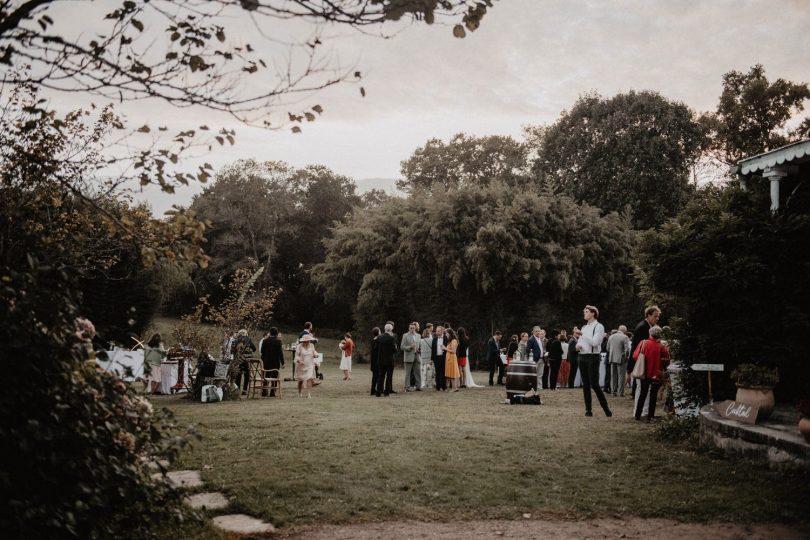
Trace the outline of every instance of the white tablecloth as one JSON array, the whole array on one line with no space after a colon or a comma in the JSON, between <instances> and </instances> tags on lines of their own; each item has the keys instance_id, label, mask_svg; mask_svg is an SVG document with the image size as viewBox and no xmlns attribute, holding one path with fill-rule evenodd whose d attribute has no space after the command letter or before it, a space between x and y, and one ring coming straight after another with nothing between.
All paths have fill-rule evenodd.
<instances>
[{"instance_id":1,"label":"white tablecloth","mask_svg":"<svg viewBox=\"0 0 810 540\"><path fill-rule=\"evenodd\" d=\"M144 376L144 350L131 351L124 349L116 349L112 351L105 351L107 356L107 361L97 357L96 361L98 365L107 371L114 372L125 381L133 381Z\"/></svg>"},{"instance_id":2,"label":"white tablecloth","mask_svg":"<svg viewBox=\"0 0 810 540\"><path fill-rule=\"evenodd\" d=\"M161 379L160 388L160 392L163 394L171 394L171 388L178 382L179 366L178 361L165 361L161 363L160 370ZM184 367L186 373L184 379L185 384L189 386L190 362L186 360Z\"/></svg>"}]
</instances>

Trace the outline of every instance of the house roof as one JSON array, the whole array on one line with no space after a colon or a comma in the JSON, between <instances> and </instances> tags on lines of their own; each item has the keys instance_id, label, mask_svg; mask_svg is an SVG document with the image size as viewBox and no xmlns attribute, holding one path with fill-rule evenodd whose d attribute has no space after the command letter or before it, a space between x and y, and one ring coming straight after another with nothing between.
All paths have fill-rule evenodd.
<instances>
[{"instance_id":1,"label":"house roof","mask_svg":"<svg viewBox=\"0 0 810 540\"><path fill-rule=\"evenodd\" d=\"M742 175L746 175L763 171L767 168L785 164L797 164L801 162L810 161L810 139L807 139L789 144L771 151L741 160L737 164L735 168L737 173Z\"/></svg>"}]
</instances>

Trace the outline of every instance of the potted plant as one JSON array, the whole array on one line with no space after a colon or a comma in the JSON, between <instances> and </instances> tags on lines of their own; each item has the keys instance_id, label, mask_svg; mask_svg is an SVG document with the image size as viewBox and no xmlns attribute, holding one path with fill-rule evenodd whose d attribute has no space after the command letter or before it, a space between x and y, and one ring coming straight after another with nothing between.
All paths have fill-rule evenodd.
<instances>
[{"instance_id":1,"label":"potted plant","mask_svg":"<svg viewBox=\"0 0 810 540\"><path fill-rule=\"evenodd\" d=\"M773 412L775 405L775 400L773 392L773 388L779 381L777 369L755 364L740 364L731 374L731 378L735 383L737 387L736 401L742 403L758 406L757 422L767 420Z\"/></svg>"}]
</instances>

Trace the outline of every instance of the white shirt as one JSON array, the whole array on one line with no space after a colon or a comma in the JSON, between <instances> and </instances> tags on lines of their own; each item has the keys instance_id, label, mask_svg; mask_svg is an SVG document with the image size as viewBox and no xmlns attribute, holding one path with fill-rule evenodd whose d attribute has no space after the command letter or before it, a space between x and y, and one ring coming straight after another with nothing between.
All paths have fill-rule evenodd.
<instances>
[{"instance_id":1,"label":"white shirt","mask_svg":"<svg viewBox=\"0 0 810 540\"><path fill-rule=\"evenodd\" d=\"M444 337L437 337L437 345L436 349L437 351L437 355L439 355L443 354L442 347L444 343Z\"/></svg>"},{"instance_id":2,"label":"white shirt","mask_svg":"<svg viewBox=\"0 0 810 540\"><path fill-rule=\"evenodd\" d=\"M576 344L581 347L579 352L584 354L595 353L600 353L602 343L605 333L604 326L596 320L593 319L581 329L582 334Z\"/></svg>"}]
</instances>

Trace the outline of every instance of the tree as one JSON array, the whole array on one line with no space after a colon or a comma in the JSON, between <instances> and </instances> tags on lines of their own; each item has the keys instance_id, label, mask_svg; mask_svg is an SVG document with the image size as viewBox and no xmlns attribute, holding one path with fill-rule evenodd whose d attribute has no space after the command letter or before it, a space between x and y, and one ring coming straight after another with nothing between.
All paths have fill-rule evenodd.
<instances>
[{"instance_id":1,"label":"tree","mask_svg":"<svg viewBox=\"0 0 810 540\"><path fill-rule=\"evenodd\" d=\"M712 149L715 156L728 164L733 164L741 159L774 149L801 138L810 136L810 118L806 118L795 130L786 130L786 123L803 110L805 101L810 98L810 86L806 83L796 83L779 78L772 83L766 78L764 66L757 64L746 73L731 70L723 76L723 88L715 114L705 114L704 121L712 130Z\"/></svg>"},{"instance_id":2,"label":"tree","mask_svg":"<svg viewBox=\"0 0 810 540\"><path fill-rule=\"evenodd\" d=\"M224 276L226 280L250 260L258 261L264 269L259 284L261 288L271 285L280 289L275 311L282 320L308 319L317 308L320 321L345 319L346 312L322 312L323 301L309 282L308 269L325 258L321 239L329 236L332 225L346 220L356 206L362 202L351 179L336 174L325 167L315 166L295 169L284 163L274 162L259 163L244 159L226 167L217 173L215 182L194 199L190 210L210 225L206 231L207 249L211 257L210 268L198 273L197 281L203 294L212 294L213 301L220 301L220 282Z\"/></svg>"},{"instance_id":3,"label":"tree","mask_svg":"<svg viewBox=\"0 0 810 540\"><path fill-rule=\"evenodd\" d=\"M714 399L734 398L735 389L728 376L739 363L755 363L778 367L781 381L775 392L782 399L795 399L810 375L803 348L796 345L795 337L807 335L810 328L805 312L810 290L805 276L810 269L810 256L804 246L804 240L810 232L810 218L805 209L770 212L768 194L754 191L744 193L736 185L724 187L709 186L701 189L682 211L658 230L643 233L639 258L646 295L657 300L671 317L678 344L678 360L686 365L709 362L725 364L724 372L713 378ZM692 398L699 402L707 401L705 379L688 372L687 387Z\"/></svg>"},{"instance_id":4,"label":"tree","mask_svg":"<svg viewBox=\"0 0 810 540\"><path fill-rule=\"evenodd\" d=\"M690 167L696 162L705 144L704 129L687 106L667 99L654 92L630 92L607 99L595 94L583 96L552 125L539 130L537 156L532 166L532 176L536 181L550 185L555 192L566 193L578 201L599 207L605 212L629 210L634 228L641 229L658 226L681 209L695 189L689 180Z\"/></svg>"},{"instance_id":5,"label":"tree","mask_svg":"<svg viewBox=\"0 0 810 540\"><path fill-rule=\"evenodd\" d=\"M190 208L198 218L209 223L206 233L209 254L214 262L210 272L218 276L230 274L238 267L245 266L248 260L260 261L265 270L263 283L270 283L276 270L274 264L278 261L280 238L293 232L296 228L293 218L297 198L293 168L282 162L257 162L253 160L241 160L222 169L216 174L215 181L195 197Z\"/></svg>"},{"instance_id":6,"label":"tree","mask_svg":"<svg viewBox=\"0 0 810 540\"><path fill-rule=\"evenodd\" d=\"M293 2L276 0L220 0L198 3L176 0L124 0L108 12L94 12L91 1L84 6L69 5L91 14L89 24L95 23L94 32L76 33L55 22L66 2L58 0L4 1L0 7L0 65L31 64L32 72L20 80L63 91L93 93L115 100L158 98L180 106L200 105L231 114L244 121L257 122L268 127L281 124L278 119L269 120L273 109L282 106L285 96L321 89L349 79L360 80L359 70L332 64L323 48L323 35L317 30L304 38L285 43L276 42L279 32L270 28L273 21L299 19L361 29L408 17L431 25L438 16L462 19L453 29L455 37L464 37L466 30L476 30L492 0L375 0L367 3L350 0L310 0ZM243 25L253 23L262 35L274 35L260 45L240 42ZM314 121L323 108L318 105L288 114L288 121L298 124Z\"/></svg>"},{"instance_id":7,"label":"tree","mask_svg":"<svg viewBox=\"0 0 810 540\"><path fill-rule=\"evenodd\" d=\"M448 189L469 186L483 186L495 180L511 185L520 185L520 177L526 164L525 146L508 136L492 136L476 137L458 133L447 143L435 138L429 140L424 147L417 148L411 157L401 162L401 172L404 178L397 182L397 188L407 192L422 189L438 189L444 191Z\"/></svg>"},{"instance_id":8,"label":"tree","mask_svg":"<svg viewBox=\"0 0 810 540\"><path fill-rule=\"evenodd\" d=\"M474 331L478 338L489 334L494 326L527 327L540 321L545 325L568 324L586 302L611 303L632 288L632 255L635 238L627 223L616 214L601 216L598 209L574 203L569 197L550 194L537 189L513 190L499 183L482 188L470 187L450 191L444 197L393 198L381 206L359 213L353 220L335 228L333 237L326 240L327 260L312 269L313 282L322 289L328 302L353 302L359 328L365 330L389 318L403 323L417 317L426 320L450 320Z\"/></svg>"}]
</instances>

